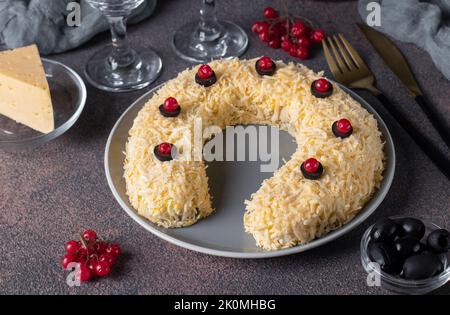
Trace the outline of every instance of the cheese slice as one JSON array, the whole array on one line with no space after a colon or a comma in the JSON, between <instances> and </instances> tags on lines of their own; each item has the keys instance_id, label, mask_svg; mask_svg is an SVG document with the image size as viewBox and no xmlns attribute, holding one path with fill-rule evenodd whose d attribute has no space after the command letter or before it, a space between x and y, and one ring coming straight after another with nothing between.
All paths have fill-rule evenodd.
<instances>
[{"instance_id":1,"label":"cheese slice","mask_svg":"<svg viewBox=\"0 0 450 315\"><path fill-rule=\"evenodd\" d=\"M49 88L38 50L35 44L21 48L0 52L0 114L4 115L18 122L43 133L48 133L54 130L54 121L51 97Z\"/></svg>"}]
</instances>

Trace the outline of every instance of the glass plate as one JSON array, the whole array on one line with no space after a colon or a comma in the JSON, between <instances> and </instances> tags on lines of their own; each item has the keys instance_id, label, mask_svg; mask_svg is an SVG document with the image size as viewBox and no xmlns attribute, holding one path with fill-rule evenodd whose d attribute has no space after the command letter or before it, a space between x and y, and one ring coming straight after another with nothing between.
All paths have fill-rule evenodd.
<instances>
[{"instance_id":1,"label":"glass plate","mask_svg":"<svg viewBox=\"0 0 450 315\"><path fill-rule=\"evenodd\" d=\"M61 63L48 59L42 58L42 61L49 86L52 100L55 124L55 129L51 132L47 134L43 134L0 114L0 149L19 149L39 145L54 139L61 135L71 127L78 119L84 107L86 99L86 88L82 79L75 71Z\"/></svg>"},{"instance_id":2,"label":"glass plate","mask_svg":"<svg viewBox=\"0 0 450 315\"><path fill-rule=\"evenodd\" d=\"M105 170L108 183L115 198L128 215L144 228L155 235L178 246L203 253L220 256L238 258L267 258L288 255L298 253L323 245L347 233L367 219L377 208L384 199L391 185L395 169L395 152L393 140L387 127L376 111L363 99L347 88L339 86L355 99L376 118L385 144L386 167L381 187L367 203L354 219L343 226L327 234L308 243L290 248L272 251L266 251L256 246L253 236L244 232L243 215L245 210L244 199L250 198L251 193L256 192L265 178L271 177L272 173L259 173L259 164L255 162L218 162L208 163L207 174L214 206L216 210L213 214L189 227L170 229L160 227L138 215L128 200L123 172L124 153L129 131L137 114L147 101L160 86L157 86L135 101L122 115L113 128L108 139L105 152ZM296 149L296 145L288 134L280 131L280 161L284 156L287 160Z\"/></svg>"}]
</instances>

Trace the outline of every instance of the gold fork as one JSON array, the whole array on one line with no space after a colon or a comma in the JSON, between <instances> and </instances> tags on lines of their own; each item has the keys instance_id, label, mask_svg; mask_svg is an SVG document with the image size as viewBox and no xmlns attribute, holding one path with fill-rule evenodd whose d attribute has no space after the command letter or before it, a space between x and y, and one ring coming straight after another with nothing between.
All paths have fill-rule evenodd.
<instances>
[{"instance_id":1,"label":"gold fork","mask_svg":"<svg viewBox=\"0 0 450 315\"><path fill-rule=\"evenodd\" d=\"M422 134L401 112L394 107L380 90L375 87L375 77L358 53L345 38L342 34L337 34L326 38L322 43L326 59L331 71L338 82L351 89L364 89L370 91L378 99L425 153L447 177L450 181L450 160L433 144L425 137Z\"/></svg>"}]
</instances>

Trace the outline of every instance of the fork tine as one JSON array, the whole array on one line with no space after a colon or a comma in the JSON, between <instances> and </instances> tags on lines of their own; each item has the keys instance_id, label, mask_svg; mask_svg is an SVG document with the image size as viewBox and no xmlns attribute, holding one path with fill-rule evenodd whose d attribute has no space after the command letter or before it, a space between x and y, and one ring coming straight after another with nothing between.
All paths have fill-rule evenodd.
<instances>
[{"instance_id":1,"label":"fork tine","mask_svg":"<svg viewBox=\"0 0 450 315\"><path fill-rule=\"evenodd\" d=\"M350 71L354 69L355 67L351 58L351 57L348 52L343 46L338 38L334 35L333 34L333 39L338 47L340 53L345 61L345 62L347 66Z\"/></svg>"},{"instance_id":2,"label":"fork tine","mask_svg":"<svg viewBox=\"0 0 450 315\"><path fill-rule=\"evenodd\" d=\"M343 61L341 56L335 46L331 37L327 37L328 42L333 52L335 58L338 64L340 69L342 69L339 71L343 73L347 71L348 71L348 69L345 65Z\"/></svg>"},{"instance_id":3,"label":"fork tine","mask_svg":"<svg viewBox=\"0 0 450 315\"><path fill-rule=\"evenodd\" d=\"M329 49L328 45L324 39L322 42L322 44L323 48L325 57L329 66L331 71L334 75L335 76L341 72L334 59Z\"/></svg>"},{"instance_id":4,"label":"fork tine","mask_svg":"<svg viewBox=\"0 0 450 315\"><path fill-rule=\"evenodd\" d=\"M365 63L362 59L359 54L353 47L340 32L338 35L344 45L351 56L354 62L358 68L367 67Z\"/></svg>"}]
</instances>

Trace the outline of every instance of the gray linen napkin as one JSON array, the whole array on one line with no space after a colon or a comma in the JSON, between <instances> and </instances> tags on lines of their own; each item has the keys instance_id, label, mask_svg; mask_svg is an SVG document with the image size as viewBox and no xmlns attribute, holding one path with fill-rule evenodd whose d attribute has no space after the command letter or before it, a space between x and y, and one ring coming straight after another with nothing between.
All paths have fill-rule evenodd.
<instances>
[{"instance_id":1,"label":"gray linen napkin","mask_svg":"<svg viewBox=\"0 0 450 315\"><path fill-rule=\"evenodd\" d=\"M81 24L77 27L68 26L66 18L70 11L67 11L67 4L75 0L0 0L0 50L15 48L33 43L38 45L41 54L59 53L77 47L86 42L98 33L108 29L108 24L106 20L97 10L93 8L84 0L75 1L80 4L81 10ZM136 23L151 15L156 5L156 0L148 0L134 11L130 18L130 23Z\"/></svg>"},{"instance_id":2,"label":"gray linen napkin","mask_svg":"<svg viewBox=\"0 0 450 315\"><path fill-rule=\"evenodd\" d=\"M359 0L359 5L358 10L365 23L370 12L367 9L367 4L371 2L378 2L381 6L381 26L374 26L374 28L391 36L397 40L410 43L414 43L425 50L429 53L437 68L450 80L450 0Z\"/></svg>"}]
</instances>

